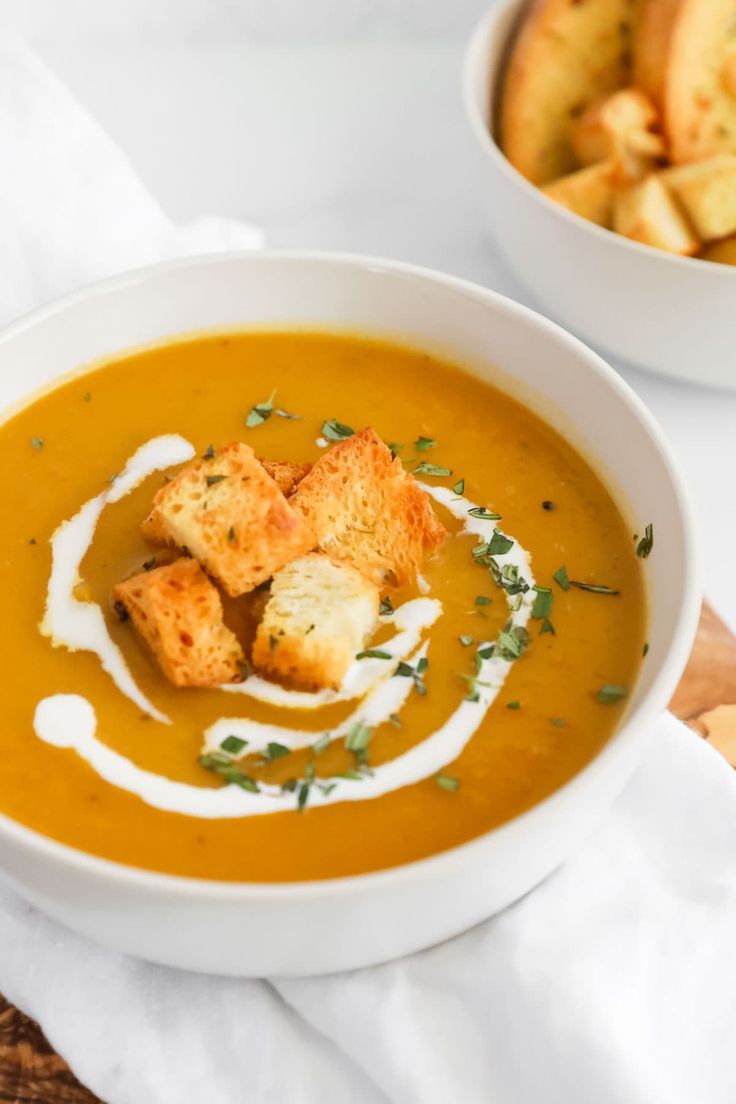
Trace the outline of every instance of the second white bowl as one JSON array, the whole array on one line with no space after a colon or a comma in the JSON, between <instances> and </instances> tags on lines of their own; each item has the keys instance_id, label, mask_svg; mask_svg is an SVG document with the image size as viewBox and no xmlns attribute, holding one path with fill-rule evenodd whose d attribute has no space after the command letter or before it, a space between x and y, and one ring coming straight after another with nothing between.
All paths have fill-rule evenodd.
<instances>
[{"instance_id":1,"label":"second white bowl","mask_svg":"<svg viewBox=\"0 0 736 1104\"><path fill-rule=\"evenodd\" d=\"M736 336L736 268L672 255L631 241L584 220L549 199L512 167L494 140L493 128L501 79L511 40L528 0L506 0L481 21L469 42L464 65L464 105L480 151L487 222L510 264L547 312L590 342L615 355L657 372L699 382L736 388L736 363L733 353Z\"/></svg>"}]
</instances>

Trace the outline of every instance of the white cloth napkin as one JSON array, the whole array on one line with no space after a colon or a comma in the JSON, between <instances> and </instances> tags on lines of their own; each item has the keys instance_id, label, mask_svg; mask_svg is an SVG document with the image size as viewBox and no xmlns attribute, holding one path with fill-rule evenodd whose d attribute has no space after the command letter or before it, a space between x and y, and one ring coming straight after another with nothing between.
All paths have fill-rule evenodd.
<instances>
[{"instance_id":1,"label":"white cloth napkin","mask_svg":"<svg viewBox=\"0 0 736 1104\"><path fill-rule=\"evenodd\" d=\"M241 1104L386 1104L732 1104L736 1097L736 1049L731 1038L736 1017L736 782L730 769L703 743L671 718L663 718L645 761L598 831L563 868L517 905L460 938L401 962L342 976L294 981L226 980L178 973L108 953L69 933L22 902L10 887L0 888L0 991L36 1019L81 1079L109 1104ZM215 219L174 228L96 123L28 53L0 42L0 146L4 153L0 184L0 321L93 279L128 267L179 254L260 244L258 230Z\"/></svg>"}]
</instances>

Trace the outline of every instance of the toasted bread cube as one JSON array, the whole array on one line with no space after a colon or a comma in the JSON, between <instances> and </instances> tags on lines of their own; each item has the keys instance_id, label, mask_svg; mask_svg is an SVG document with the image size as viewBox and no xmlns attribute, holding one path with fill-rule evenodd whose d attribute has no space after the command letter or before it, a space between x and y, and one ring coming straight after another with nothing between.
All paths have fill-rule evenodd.
<instances>
[{"instance_id":1,"label":"toasted bread cube","mask_svg":"<svg viewBox=\"0 0 736 1104\"><path fill-rule=\"evenodd\" d=\"M154 499L154 510L144 524L144 533L154 530L165 532L170 543L187 549L233 598L249 592L291 560L314 548L316 540L300 512L294 509L247 445L237 442L220 449L212 458L200 458L186 465L173 480L160 489Z\"/></svg>"},{"instance_id":2,"label":"toasted bread cube","mask_svg":"<svg viewBox=\"0 0 736 1104\"><path fill-rule=\"evenodd\" d=\"M731 154L720 154L701 162L676 167L661 172L661 179L674 194L684 209L701 239L708 242L736 233L736 156Z\"/></svg>"},{"instance_id":3,"label":"toasted bread cube","mask_svg":"<svg viewBox=\"0 0 736 1104\"><path fill-rule=\"evenodd\" d=\"M616 193L615 166L613 162L605 161L580 170L545 186L542 190L548 197L587 220L608 228L612 226L614 200Z\"/></svg>"},{"instance_id":4,"label":"toasted bread cube","mask_svg":"<svg viewBox=\"0 0 736 1104\"><path fill-rule=\"evenodd\" d=\"M573 127L571 138L575 154L582 165L591 165L603 161L613 161L623 180L636 180L653 170L655 160L664 156L666 151L664 139L651 129L658 123L658 112L651 100L642 92L632 87L615 92L594 104L578 120Z\"/></svg>"},{"instance_id":5,"label":"toasted bread cube","mask_svg":"<svg viewBox=\"0 0 736 1104\"><path fill-rule=\"evenodd\" d=\"M332 562L325 554L313 553L292 562L274 576L269 599L253 645L252 658L254 668L261 673L290 687L303 690L338 689L352 661L375 630L379 611L379 589L356 570L346 564Z\"/></svg>"},{"instance_id":6,"label":"toasted bread cube","mask_svg":"<svg viewBox=\"0 0 736 1104\"><path fill-rule=\"evenodd\" d=\"M680 255L691 255L698 250L700 243L668 190L658 175L653 174L642 183L623 191L616 199L614 207L614 230L631 239Z\"/></svg>"},{"instance_id":7,"label":"toasted bread cube","mask_svg":"<svg viewBox=\"0 0 736 1104\"><path fill-rule=\"evenodd\" d=\"M215 686L232 681L239 676L243 655L242 649L235 635L223 624L220 594L194 559L180 559L171 564L136 575L114 587L113 597L128 613L136 629L152 651L168 680L176 687L202 687Z\"/></svg>"},{"instance_id":8,"label":"toasted bread cube","mask_svg":"<svg viewBox=\"0 0 736 1104\"><path fill-rule=\"evenodd\" d=\"M698 255L703 259L723 264L736 266L736 237L732 237L708 246Z\"/></svg>"},{"instance_id":9,"label":"toasted bread cube","mask_svg":"<svg viewBox=\"0 0 736 1104\"><path fill-rule=\"evenodd\" d=\"M442 545L447 532L432 510L428 496L372 429L367 428L327 450L299 485L289 502L303 515L308 526L316 535L319 548L333 558L350 564L378 586L400 586L413 582L424 559Z\"/></svg>"},{"instance_id":10,"label":"toasted bread cube","mask_svg":"<svg viewBox=\"0 0 736 1104\"><path fill-rule=\"evenodd\" d=\"M307 463L303 464L294 463L287 461L276 461L261 459L260 462L266 471L274 480L285 497L289 497L294 491L299 483L308 473L313 465Z\"/></svg>"},{"instance_id":11,"label":"toasted bread cube","mask_svg":"<svg viewBox=\"0 0 736 1104\"><path fill-rule=\"evenodd\" d=\"M300 464L287 461L273 461L265 459L259 459L264 469L274 480L284 496L289 497L303 477L311 470L311 463ZM165 523L158 508L154 506L151 512L142 524L142 531L145 538L151 543L157 545L164 545L172 543Z\"/></svg>"}]
</instances>

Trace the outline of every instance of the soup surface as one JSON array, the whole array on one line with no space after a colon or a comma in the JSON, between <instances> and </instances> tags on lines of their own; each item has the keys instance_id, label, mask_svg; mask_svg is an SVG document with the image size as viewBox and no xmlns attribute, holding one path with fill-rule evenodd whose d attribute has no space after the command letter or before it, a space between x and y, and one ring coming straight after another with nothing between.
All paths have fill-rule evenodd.
<instances>
[{"instance_id":1,"label":"soup surface","mask_svg":"<svg viewBox=\"0 0 736 1104\"><path fill-rule=\"evenodd\" d=\"M602 482L567 442L517 402L447 363L402 347L334 334L250 332L208 336L157 347L110 362L51 391L0 427L6 474L0 581L4 598L0 661L6 674L5 716L0 739L3 767L0 812L79 849L139 867L212 879L272 881L324 878L380 869L427 856L483 833L540 801L579 771L611 736L637 673L645 640L645 600L637 546ZM75 590L77 600L97 603L139 689L172 723L162 724L121 692L93 652L53 645L40 631L52 563L50 539L61 524L107 487L141 445L163 434L179 434L202 455L210 444L244 439L263 458L314 462L323 451L326 418L357 429L371 424L408 465L435 495L435 508L451 537L424 569L421 592L442 612L422 634L429 666L417 676L397 680L410 689L399 713L371 731L370 770L424 745L463 705L486 692L476 685L478 647L498 640L515 606L527 601L527 637L518 657L510 653L494 700L456 758L428 776L364 800L354 795L372 776L354 777L355 754L342 739L318 739L356 711L356 702L336 701L317 709L291 709L220 690L174 689L130 629L114 615L110 590L153 556L139 529L165 473L158 471L102 511ZM248 792L238 791L243 815L190 815L151 804L72 747L54 747L33 731L38 702L55 694L81 695L94 709L97 742L140 771L210 791L224 782L199 764L205 730L224 717L313 732L318 754L311 746L270 759L255 753L244 761L258 785L285 784L288 801L268 815L247 815ZM475 507L501 516L498 565L509 542L528 553L538 590L514 596L513 571L499 587L487 563L472 556L480 536L463 528L462 516ZM246 429L246 414L276 389L275 406L299 418L272 416ZM226 622L243 636L248 634L247 617L237 599L225 602ZM419 596L410 591L392 595L395 608ZM328 801L324 780L339 780Z\"/></svg>"}]
</instances>

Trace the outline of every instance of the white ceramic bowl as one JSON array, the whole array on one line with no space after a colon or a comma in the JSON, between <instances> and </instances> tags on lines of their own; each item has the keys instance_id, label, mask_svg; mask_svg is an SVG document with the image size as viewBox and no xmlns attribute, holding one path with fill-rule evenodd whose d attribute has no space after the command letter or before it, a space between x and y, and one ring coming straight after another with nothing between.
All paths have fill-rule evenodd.
<instances>
[{"instance_id":1,"label":"white ceramic bowl","mask_svg":"<svg viewBox=\"0 0 736 1104\"><path fill-rule=\"evenodd\" d=\"M465 108L479 148L479 170L486 185L483 193L486 221L514 271L551 315L585 339L619 357L664 374L721 386L736 387L736 267L679 257L631 241L588 222L550 200L512 167L494 140L492 133L505 62L518 22L528 5L527 0L502 0L476 28L466 52L463 77Z\"/></svg>"},{"instance_id":2,"label":"white ceramic bowl","mask_svg":"<svg viewBox=\"0 0 736 1104\"><path fill-rule=\"evenodd\" d=\"M692 526L681 483L659 430L640 400L601 359L549 321L496 294L460 280L400 264L344 255L268 254L219 255L169 263L103 282L24 318L0 335L0 402L6 408L89 361L184 331L212 327L273 326L347 327L366 334L390 336L457 359L472 372L518 396L576 444L608 482L634 530L653 522L655 550L645 563L651 603L650 650L621 728L596 758L568 784L532 810L476 840L422 861L377 873L326 881L279 885L222 883L150 873L89 856L0 817L0 864L26 898L57 919L101 943L161 963L207 972L248 975L298 975L355 968L412 952L458 933L519 898L559 865L610 804L628 778L676 684L688 654L698 615Z\"/></svg>"}]
</instances>

